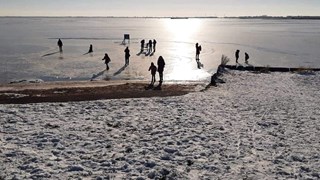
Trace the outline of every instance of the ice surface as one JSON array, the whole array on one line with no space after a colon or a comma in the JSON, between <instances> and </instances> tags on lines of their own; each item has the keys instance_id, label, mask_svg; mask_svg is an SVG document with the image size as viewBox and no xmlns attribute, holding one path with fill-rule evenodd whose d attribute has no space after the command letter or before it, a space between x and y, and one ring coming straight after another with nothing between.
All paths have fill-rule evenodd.
<instances>
[{"instance_id":1,"label":"ice surface","mask_svg":"<svg viewBox=\"0 0 320 180\"><path fill-rule=\"evenodd\" d=\"M249 62L254 65L260 66L319 67L320 27L319 21L299 20L251 20L229 19L175 19L113 18L0 18L0 83L7 83L15 80L30 79L41 79L45 81L90 80L93 75L103 71L106 67L101 59L107 51L111 59L110 71L98 77L100 79L111 79L150 80L150 74L147 70L151 62L156 62L158 57L162 55L167 63L165 71L165 80L202 80L208 78L215 70L220 61L221 55L225 54L234 62L234 53L236 49L240 50L240 62L244 62L244 52L248 52L250 56ZM121 45L123 34L130 34L131 40L129 46L131 51L130 66L116 76L113 75L124 66L124 52L125 46ZM140 48L140 42L142 40L157 39L157 52L152 56L138 55ZM201 43L202 50L200 57L205 68L198 70L195 59L195 42ZM58 54L51 54L58 51L57 42L58 38L62 38L64 51L63 55ZM88 51L90 44L93 44L94 54L82 55Z\"/></svg>"},{"instance_id":2,"label":"ice surface","mask_svg":"<svg viewBox=\"0 0 320 180\"><path fill-rule=\"evenodd\" d=\"M112 178L117 179L157 179L165 177L175 179L319 179L320 153L320 126L319 122L320 116L320 74L307 75L284 73L257 74L245 72L231 72L224 75L225 84L210 88L206 91L194 93L179 97L107 100L84 102L30 104L26 105L0 105L0 168L0 178L11 179L73 179L77 178L90 179Z\"/></svg>"}]
</instances>

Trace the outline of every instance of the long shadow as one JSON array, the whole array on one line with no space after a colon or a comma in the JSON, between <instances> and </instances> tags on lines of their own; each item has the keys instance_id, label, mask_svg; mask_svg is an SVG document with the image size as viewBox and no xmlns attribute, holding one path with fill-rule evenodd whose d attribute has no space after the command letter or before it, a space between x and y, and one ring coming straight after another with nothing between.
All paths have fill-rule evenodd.
<instances>
[{"instance_id":1,"label":"long shadow","mask_svg":"<svg viewBox=\"0 0 320 180\"><path fill-rule=\"evenodd\" d=\"M241 63L236 63L236 67L243 66Z\"/></svg>"},{"instance_id":2,"label":"long shadow","mask_svg":"<svg viewBox=\"0 0 320 180\"><path fill-rule=\"evenodd\" d=\"M236 67L253 67L253 65L248 63L248 62L243 63L245 64L237 63L236 62Z\"/></svg>"},{"instance_id":3,"label":"long shadow","mask_svg":"<svg viewBox=\"0 0 320 180\"><path fill-rule=\"evenodd\" d=\"M151 53L149 50L146 54L145 52L145 56L149 56Z\"/></svg>"},{"instance_id":4,"label":"long shadow","mask_svg":"<svg viewBox=\"0 0 320 180\"><path fill-rule=\"evenodd\" d=\"M92 80L98 77L103 75L106 70L104 70L102 71L97 74L93 74L92 78L90 79Z\"/></svg>"},{"instance_id":5,"label":"long shadow","mask_svg":"<svg viewBox=\"0 0 320 180\"><path fill-rule=\"evenodd\" d=\"M200 59L198 59L196 60L198 69L200 69L204 67L204 66L200 61Z\"/></svg>"},{"instance_id":6,"label":"long shadow","mask_svg":"<svg viewBox=\"0 0 320 180\"><path fill-rule=\"evenodd\" d=\"M56 51L58 52L49 53L42 56L43 57L49 56L52 55L59 53L60 53L60 51Z\"/></svg>"},{"instance_id":7,"label":"long shadow","mask_svg":"<svg viewBox=\"0 0 320 180\"><path fill-rule=\"evenodd\" d=\"M249 62L245 62L246 65L248 66L252 66L254 65L247 63Z\"/></svg>"},{"instance_id":8,"label":"long shadow","mask_svg":"<svg viewBox=\"0 0 320 180\"><path fill-rule=\"evenodd\" d=\"M120 68L117 72L114 73L114 76L116 76L123 72L126 68L128 65L124 65L124 66Z\"/></svg>"},{"instance_id":9,"label":"long shadow","mask_svg":"<svg viewBox=\"0 0 320 180\"><path fill-rule=\"evenodd\" d=\"M155 84L151 83L147 86L145 86L145 90L150 90L151 88L151 91L154 87L154 85Z\"/></svg>"},{"instance_id":10,"label":"long shadow","mask_svg":"<svg viewBox=\"0 0 320 180\"><path fill-rule=\"evenodd\" d=\"M87 52L87 53L82 54L85 55L86 55L90 53L91 52Z\"/></svg>"},{"instance_id":11,"label":"long shadow","mask_svg":"<svg viewBox=\"0 0 320 180\"><path fill-rule=\"evenodd\" d=\"M145 53L144 52L142 49L140 52L135 55L140 56L140 55Z\"/></svg>"}]
</instances>

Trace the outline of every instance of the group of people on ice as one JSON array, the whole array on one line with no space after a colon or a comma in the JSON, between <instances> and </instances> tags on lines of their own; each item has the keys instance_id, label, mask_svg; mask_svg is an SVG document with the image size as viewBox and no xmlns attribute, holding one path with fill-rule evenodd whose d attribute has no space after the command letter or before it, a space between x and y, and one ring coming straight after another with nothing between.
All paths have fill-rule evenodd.
<instances>
[{"instance_id":1,"label":"group of people on ice","mask_svg":"<svg viewBox=\"0 0 320 180\"><path fill-rule=\"evenodd\" d=\"M238 62L240 50L236 50L235 54L236 60L236 64L238 64ZM245 63L248 64L248 62L249 56L247 52L245 52Z\"/></svg>"},{"instance_id":2,"label":"group of people on ice","mask_svg":"<svg viewBox=\"0 0 320 180\"><path fill-rule=\"evenodd\" d=\"M155 76L157 71L159 74L159 86L161 87L163 80L163 73L165 65L164 57L160 56L159 57L157 63L158 67L152 62L149 68L149 71L151 71L151 77L152 75L151 82L150 86L151 85L153 86L156 80ZM143 53L146 48L147 50L147 54L150 54L155 52L156 50L156 46L157 42L154 38L154 40L149 40L146 44L144 39L140 42L141 44L141 48L140 53ZM198 67L199 69L204 66L200 63L200 53L202 50L201 44L200 46L197 42L195 46L196 48L196 62L198 63ZM128 47L126 47L124 51L125 55L125 66L129 66L130 51ZM104 62L106 65L106 70L109 70L109 64L111 60L108 54L106 52L103 58ZM63 51L62 46L64 45L63 44L60 38L57 43L58 44L60 53L64 52ZM239 54L240 54L240 50L236 50L235 55L237 65L238 64ZM247 52L245 52L245 63L249 64L248 63L249 56ZM89 51L84 54L92 53L93 51L93 47L91 43L89 49Z\"/></svg>"},{"instance_id":3,"label":"group of people on ice","mask_svg":"<svg viewBox=\"0 0 320 180\"><path fill-rule=\"evenodd\" d=\"M157 42L154 38L152 42L152 40L149 40L146 44L146 42L143 38L140 43L141 43L141 48L140 53L143 53L145 49L147 50L147 54L151 54L153 51L153 54L156 50L156 46Z\"/></svg>"},{"instance_id":4,"label":"group of people on ice","mask_svg":"<svg viewBox=\"0 0 320 180\"><path fill-rule=\"evenodd\" d=\"M195 46L196 48L196 60L198 64L198 68L200 69L202 64L200 62L200 53L202 49L201 44L200 46L197 42ZM238 64L238 61L240 56L239 53L240 55L240 50L236 50L235 55L236 60L236 64ZM245 54L245 63L248 64L249 55L246 51Z\"/></svg>"}]
</instances>

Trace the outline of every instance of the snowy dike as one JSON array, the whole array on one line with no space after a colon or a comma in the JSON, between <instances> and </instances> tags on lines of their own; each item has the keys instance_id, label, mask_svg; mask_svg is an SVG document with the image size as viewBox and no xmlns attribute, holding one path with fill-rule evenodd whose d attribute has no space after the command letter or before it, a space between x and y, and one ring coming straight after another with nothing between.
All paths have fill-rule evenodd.
<instances>
[{"instance_id":1,"label":"snowy dike","mask_svg":"<svg viewBox=\"0 0 320 180\"><path fill-rule=\"evenodd\" d=\"M320 167L320 74L306 75L291 73L258 73L230 71L221 77L227 82L202 92L197 92L175 97L103 100L83 102L29 104L19 105L0 105L0 179L156 179L320 179Z\"/></svg>"}]
</instances>

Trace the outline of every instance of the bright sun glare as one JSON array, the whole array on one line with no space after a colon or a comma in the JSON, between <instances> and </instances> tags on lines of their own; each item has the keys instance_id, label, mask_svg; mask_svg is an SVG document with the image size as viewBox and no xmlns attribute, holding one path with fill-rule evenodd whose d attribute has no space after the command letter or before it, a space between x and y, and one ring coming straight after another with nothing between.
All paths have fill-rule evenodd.
<instances>
[{"instance_id":1,"label":"bright sun glare","mask_svg":"<svg viewBox=\"0 0 320 180\"><path fill-rule=\"evenodd\" d=\"M197 35L201 30L202 21L198 19L165 19L165 27L171 39L171 43L172 57L174 57L174 61L172 63L171 67L173 68L167 76L168 79L181 80L198 80L208 75L205 71L197 69L195 58L194 50L195 44L197 40Z\"/></svg>"},{"instance_id":2,"label":"bright sun glare","mask_svg":"<svg viewBox=\"0 0 320 180\"><path fill-rule=\"evenodd\" d=\"M169 19L165 21L165 26L169 32L172 36L174 41L186 41L190 39L196 33L200 31L201 27L201 21L197 19Z\"/></svg>"}]
</instances>

